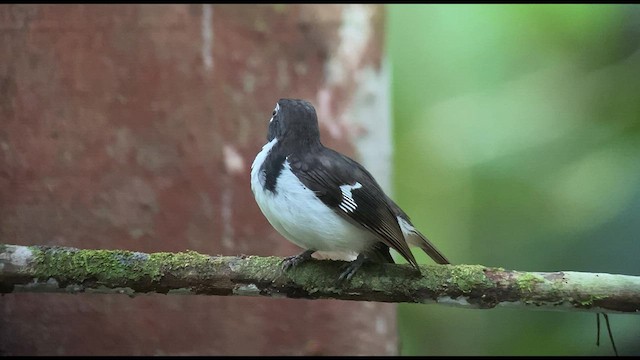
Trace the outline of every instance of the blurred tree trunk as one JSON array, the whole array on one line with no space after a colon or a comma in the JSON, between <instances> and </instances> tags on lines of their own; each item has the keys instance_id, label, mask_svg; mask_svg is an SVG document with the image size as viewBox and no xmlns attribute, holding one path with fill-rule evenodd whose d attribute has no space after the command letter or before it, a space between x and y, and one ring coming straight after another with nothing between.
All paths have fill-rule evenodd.
<instances>
[{"instance_id":1,"label":"blurred tree trunk","mask_svg":"<svg viewBox=\"0 0 640 360\"><path fill-rule=\"evenodd\" d=\"M255 204L249 185L249 169L254 157L265 142L267 123L276 101L282 97L306 98L317 106L324 143L364 161L388 190L390 138L386 69L382 60L383 7L379 5L0 5L0 13L0 171L0 237L4 243L53 245L152 252L194 250L204 254L286 256L300 251L273 231ZM397 353L395 309L392 304L323 300L307 301L284 299L149 295L137 297L24 293L1 298L0 354L7 355L378 355Z\"/></svg>"}]
</instances>

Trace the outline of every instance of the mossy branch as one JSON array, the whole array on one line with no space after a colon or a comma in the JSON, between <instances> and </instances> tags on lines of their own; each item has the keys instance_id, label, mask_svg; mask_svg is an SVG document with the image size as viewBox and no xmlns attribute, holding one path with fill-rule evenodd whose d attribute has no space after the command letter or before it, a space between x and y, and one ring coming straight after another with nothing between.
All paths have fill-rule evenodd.
<instances>
[{"instance_id":1,"label":"mossy branch","mask_svg":"<svg viewBox=\"0 0 640 360\"><path fill-rule=\"evenodd\" d=\"M341 285L336 284L343 262L326 260L313 260L286 272L281 271L281 258L250 256L209 256L190 251L181 253L145 253L117 250L85 250L63 247L0 245L0 293L30 292L97 293L123 293L132 296L144 293L261 296L314 299L327 298L347 300L420 303L435 303L484 309L505 306L547 310L640 313L640 277L635 276L573 272L520 272L474 265L421 265L422 276L418 276L408 265L382 264L365 264L348 283Z\"/></svg>"}]
</instances>

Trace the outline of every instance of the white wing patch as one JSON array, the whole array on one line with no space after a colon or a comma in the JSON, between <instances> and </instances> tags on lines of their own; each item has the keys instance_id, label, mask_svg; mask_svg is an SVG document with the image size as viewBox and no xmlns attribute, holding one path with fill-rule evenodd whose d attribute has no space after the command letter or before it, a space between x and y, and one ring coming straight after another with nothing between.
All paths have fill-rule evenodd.
<instances>
[{"instance_id":1,"label":"white wing patch","mask_svg":"<svg viewBox=\"0 0 640 360\"><path fill-rule=\"evenodd\" d=\"M342 194L342 200L339 206L340 209L348 213L354 212L358 206L354 200L352 194L352 190L358 189L363 186L358 182L353 185L345 184L340 187Z\"/></svg>"}]
</instances>

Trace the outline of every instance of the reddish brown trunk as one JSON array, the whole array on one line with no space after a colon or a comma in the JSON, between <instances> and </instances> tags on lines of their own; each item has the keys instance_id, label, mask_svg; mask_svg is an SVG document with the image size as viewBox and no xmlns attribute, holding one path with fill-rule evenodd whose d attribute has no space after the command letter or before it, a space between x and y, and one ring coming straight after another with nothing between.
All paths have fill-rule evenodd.
<instances>
[{"instance_id":1,"label":"reddish brown trunk","mask_svg":"<svg viewBox=\"0 0 640 360\"><path fill-rule=\"evenodd\" d=\"M307 98L317 105L325 144L355 156L354 141L359 135L350 116L359 83L358 72L366 68L381 71L383 7L374 5L196 5L1 5L0 12L0 243L62 245L84 248L127 249L147 252L192 250L210 254L292 255L300 250L275 233L255 205L249 183L249 167L265 140L267 123L276 100L281 97ZM396 350L395 311L392 304L256 298L154 295L135 297L100 295L12 294L0 298L0 353L6 355L279 355L394 354Z\"/></svg>"}]
</instances>

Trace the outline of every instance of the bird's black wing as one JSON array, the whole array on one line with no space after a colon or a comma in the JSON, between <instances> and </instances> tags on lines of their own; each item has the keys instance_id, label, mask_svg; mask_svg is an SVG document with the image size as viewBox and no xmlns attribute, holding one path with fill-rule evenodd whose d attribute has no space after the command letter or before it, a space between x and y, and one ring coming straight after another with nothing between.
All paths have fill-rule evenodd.
<instances>
[{"instance_id":1,"label":"bird's black wing","mask_svg":"<svg viewBox=\"0 0 640 360\"><path fill-rule=\"evenodd\" d=\"M355 161L328 148L322 148L314 152L301 155L290 155L288 158L292 171L306 187L313 191L321 201L351 223L364 228L376 235L384 244L397 251L413 266L418 268L417 263L403 235L393 210L387 201L387 197L370 173ZM355 186L358 182L361 186L351 188L351 200L346 196L340 187L344 185Z\"/></svg>"}]
</instances>

